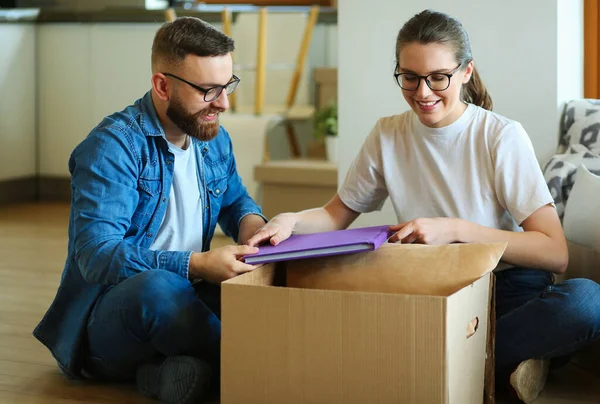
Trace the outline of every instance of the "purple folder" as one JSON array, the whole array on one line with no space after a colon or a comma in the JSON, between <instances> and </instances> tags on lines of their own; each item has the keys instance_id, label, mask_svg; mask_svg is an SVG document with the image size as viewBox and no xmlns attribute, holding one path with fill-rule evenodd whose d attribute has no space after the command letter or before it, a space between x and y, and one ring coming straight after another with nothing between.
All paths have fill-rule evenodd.
<instances>
[{"instance_id":1,"label":"purple folder","mask_svg":"<svg viewBox=\"0 0 600 404\"><path fill-rule=\"evenodd\" d=\"M259 246L258 254L247 255L243 258L247 264L262 264L272 262L346 254L375 250L389 238L394 232L389 230L389 226L383 226L369 227L310 234L294 235L276 246L269 245Z\"/></svg>"}]
</instances>

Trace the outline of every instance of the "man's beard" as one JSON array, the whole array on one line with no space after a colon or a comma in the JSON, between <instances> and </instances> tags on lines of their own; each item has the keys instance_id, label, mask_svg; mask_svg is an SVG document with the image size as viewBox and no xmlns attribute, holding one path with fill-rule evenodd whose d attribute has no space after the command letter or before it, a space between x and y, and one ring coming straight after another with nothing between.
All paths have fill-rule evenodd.
<instances>
[{"instance_id":1,"label":"man's beard","mask_svg":"<svg viewBox=\"0 0 600 404\"><path fill-rule=\"evenodd\" d=\"M218 135L220 126L217 118L215 121L209 122L204 121L201 117L202 115L210 113L218 113L218 111L208 108L195 113L188 112L180 101L179 98L173 97L167 108L166 113L167 117L184 133L201 141L210 141Z\"/></svg>"}]
</instances>

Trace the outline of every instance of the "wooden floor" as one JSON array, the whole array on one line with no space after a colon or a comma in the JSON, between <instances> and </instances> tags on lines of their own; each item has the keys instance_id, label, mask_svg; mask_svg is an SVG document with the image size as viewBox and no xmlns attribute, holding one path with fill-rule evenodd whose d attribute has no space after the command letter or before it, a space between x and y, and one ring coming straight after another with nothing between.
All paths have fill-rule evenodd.
<instances>
[{"instance_id":1,"label":"wooden floor","mask_svg":"<svg viewBox=\"0 0 600 404\"><path fill-rule=\"evenodd\" d=\"M115 386L93 385L68 381L61 375L48 351L32 337L31 332L42 317L54 296L58 285L66 254L67 240L68 206L57 204L31 204L22 206L0 207L0 403L23 403L27 404L124 403L133 404L154 402L140 397L132 386ZM570 366L562 372L553 376L546 390L536 404L588 404L600 402L600 379L574 366ZM226 240L219 240L222 245Z\"/></svg>"},{"instance_id":2,"label":"wooden floor","mask_svg":"<svg viewBox=\"0 0 600 404\"><path fill-rule=\"evenodd\" d=\"M154 403L139 396L131 386L102 386L71 382L63 377L49 352L30 333L42 317L53 298L59 282L66 255L68 215L68 205L25 205L0 208L0 403L41 403L64 404L87 403Z\"/></svg>"}]
</instances>

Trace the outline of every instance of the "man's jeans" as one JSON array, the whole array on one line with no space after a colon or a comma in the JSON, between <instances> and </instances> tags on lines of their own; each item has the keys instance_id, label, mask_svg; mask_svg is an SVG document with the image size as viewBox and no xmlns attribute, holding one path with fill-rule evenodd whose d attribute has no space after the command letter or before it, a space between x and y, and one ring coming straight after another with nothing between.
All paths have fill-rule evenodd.
<instances>
[{"instance_id":1,"label":"man's jeans","mask_svg":"<svg viewBox=\"0 0 600 404\"><path fill-rule=\"evenodd\" d=\"M540 359L548 359L566 356L598 339L600 335L600 285L588 279L574 279L553 285L553 276L550 272L520 268L513 268L496 273L496 373L497 389L502 389L508 382L509 375L522 361L533 358Z\"/></svg>"},{"instance_id":2,"label":"man's jeans","mask_svg":"<svg viewBox=\"0 0 600 404\"><path fill-rule=\"evenodd\" d=\"M212 368L218 379L219 369L221 327L220 318L220 287L204 282L199 282L193 286L188 280L172 272L161 270L148 270L135 275L109 289L96 303L88 323L88 350L85 371L95 378L112 381L132 380L139 365L156 357L164 357L178 355L189 355L204 359Z\"/></svg>"}]
</instances>

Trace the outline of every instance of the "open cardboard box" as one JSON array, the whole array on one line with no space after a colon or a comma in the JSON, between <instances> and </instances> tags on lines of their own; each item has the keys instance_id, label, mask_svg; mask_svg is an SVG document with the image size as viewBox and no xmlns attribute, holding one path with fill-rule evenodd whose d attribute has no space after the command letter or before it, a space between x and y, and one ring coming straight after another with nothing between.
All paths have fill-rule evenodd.
<instances>
[{"instance_id":1,"label":"open cardboard box","mask_svg":"<svg viewBox=\"0 0 600 404\"><path fill-rule=\"evenodd\" d=\"M506 247L504 243L488 244L458 244L442 246L385 245L373 252L295 261L277 265L267 265L222 284L222 343L221 402L225 404L250 403L342 403L463 404L493 402L493 278L492 273Z\"/></svg>"}]
</instances>

